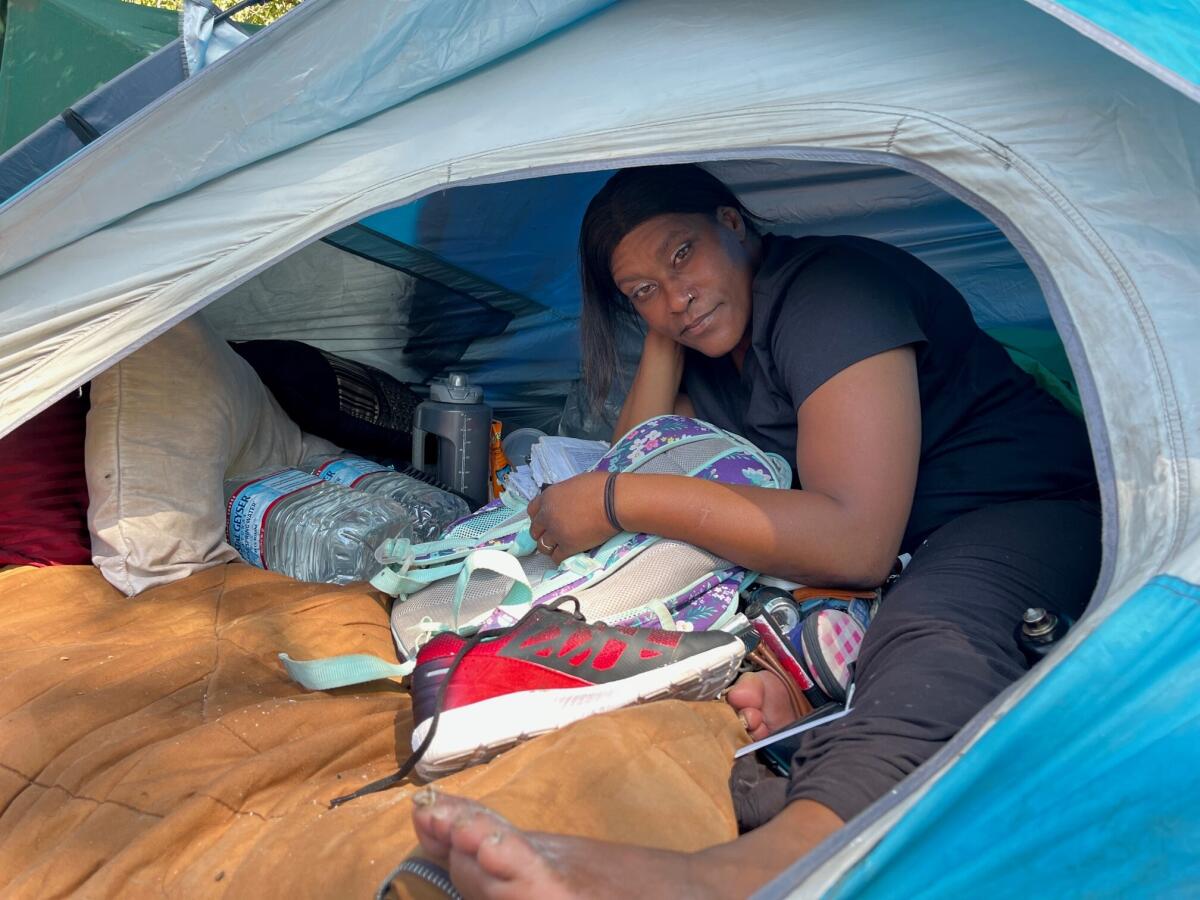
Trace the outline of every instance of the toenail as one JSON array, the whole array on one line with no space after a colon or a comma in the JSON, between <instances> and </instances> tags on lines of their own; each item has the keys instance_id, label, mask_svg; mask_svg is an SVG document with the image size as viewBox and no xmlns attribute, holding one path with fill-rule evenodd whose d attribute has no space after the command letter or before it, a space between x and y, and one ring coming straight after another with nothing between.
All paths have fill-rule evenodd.
<instances>
[{"instance_id":1,"label":"toenail","mask_svg":"<svg viewBox=\"0 0 1200 900\"><path fill-rule=\"evenodd\" d=\"M438 798L436 789L431 785L426 785L413 794L412 801L415 806L422 807L428 807L434 805Z\"/></svg>"},{"instance_id":2,"label":"toenail","mask_svg":"<svg viewBox=\"0 0 1200 900\"><path fill-rule=\"evenodd\" d=\"M746 715L744 711L739 711L737 715L739 720L745 729L748 731L750 730L750 724Z\"/></svg>"}]
</instances>

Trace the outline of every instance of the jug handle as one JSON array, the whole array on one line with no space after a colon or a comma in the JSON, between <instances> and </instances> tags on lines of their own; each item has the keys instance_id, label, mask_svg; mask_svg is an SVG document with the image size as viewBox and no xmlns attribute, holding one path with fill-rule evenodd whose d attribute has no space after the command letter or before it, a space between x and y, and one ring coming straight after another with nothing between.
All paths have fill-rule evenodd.
<instances>
[{"instance_id":1,"label":"jug handle","mask_svg":"<svg viewBox=\"0 0 1200 900\"><path fill-rule=\"evenodd\" d=\"M414 427L412 431L412 463L415 468L428 472L431 470L425 465L425 447L427 432L418 428Z\"/></svg>"}]
</instances>

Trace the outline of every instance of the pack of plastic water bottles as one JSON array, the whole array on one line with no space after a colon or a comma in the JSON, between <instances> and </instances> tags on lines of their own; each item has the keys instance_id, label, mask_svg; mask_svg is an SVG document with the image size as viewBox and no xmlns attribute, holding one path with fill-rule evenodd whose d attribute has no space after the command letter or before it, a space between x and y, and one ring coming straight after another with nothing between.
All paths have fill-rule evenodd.
<instances>
[{"instance_id":1,"label":"pack of plastic water bottles","mask_svg":"<svg viewBox=\"0 0 1200 900\"><path fill-rule=\"evenodd\" d=\"M230 477L225 483L228 541L247 563L305 581L341 584L370 579L381 567L375 560L375 549L388 538L407 538L418 542L434 539L452 522L470 512L464 499L420 480L359 457L343 455L311 457L298 468L272 468Z\"/></svg>"}]
</instances>

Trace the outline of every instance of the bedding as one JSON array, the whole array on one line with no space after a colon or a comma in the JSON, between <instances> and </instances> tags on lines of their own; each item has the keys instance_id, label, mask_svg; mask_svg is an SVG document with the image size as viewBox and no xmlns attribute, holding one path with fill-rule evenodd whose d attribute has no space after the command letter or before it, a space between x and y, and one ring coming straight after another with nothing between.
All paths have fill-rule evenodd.
<instances>
[{"instance_id":1,"label":"bedding","mask_svg":"<svg viewBox=\"0 0 1200 900\"><path fill-rule=\"evenodd\" d=\"M225 505L222 487L225 476L294 465L312 453L335 453L339 449L327 441L304 433L289 419L249 365L215 334L200 314L182 322L96 377L92 383L85 447L92 559L109 582L130 596L239 557L225 539Z\"/></svg>"},{"instance_id":2,"label":"bedding","mask_svg":"<svg viewBox=\"0 0 1200 900\"><path fill-rule=\"evenodd\" d=\"M340 587L299 582L235 562L217 566L127 600L91 567L11 567L0 572L0 895L7 898L180 896L367 897L415 845L409 822L413 786L406 785L329 810L329 799L393 771L407 754L411 729L409 695L396 683L310 694L288 680L275 655L284 649L299 659L357 651L385 655L390 651L388 620L379 595L362 584ZM483 799L522 826L688 851L733 838L737 830L727 786L732 754L746 737L726 704L665 701L588 719L438 782L443 789Z\"/></svg>"}]
</instances>

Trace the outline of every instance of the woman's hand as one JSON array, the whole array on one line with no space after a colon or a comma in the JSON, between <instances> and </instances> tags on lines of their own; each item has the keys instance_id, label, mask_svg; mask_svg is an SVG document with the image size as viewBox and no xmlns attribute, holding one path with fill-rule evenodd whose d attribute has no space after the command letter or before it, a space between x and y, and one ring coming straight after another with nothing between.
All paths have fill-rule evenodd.
<instances>
[{"instance_id":1,"label":"woman's hand","mask_svg":"<svg viewBox=\"0 0 1200 900\"><path fill-rule=\"evenodd\" d=\"M647 356L657 364L675 365L682 362L684 351L683 346L670 336L648 328L643 341L643 357Z\"/></svg>"},{"instance_id":2,"label":"woman's hand","mask_svg":"<svg viewBox=\"0 0 1200 900\"><path fill-rule=\"evenodd\" d=\"M539 551L548 554L556 564L576 553L594 548L618 532L607 521L604 508L604 489L608 474L603 472L587 472L547 487L528 505L528 512L531 522L531 534L537 542Z\"/></svg>"}]
</instances>

